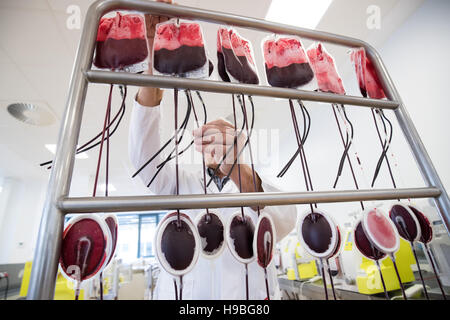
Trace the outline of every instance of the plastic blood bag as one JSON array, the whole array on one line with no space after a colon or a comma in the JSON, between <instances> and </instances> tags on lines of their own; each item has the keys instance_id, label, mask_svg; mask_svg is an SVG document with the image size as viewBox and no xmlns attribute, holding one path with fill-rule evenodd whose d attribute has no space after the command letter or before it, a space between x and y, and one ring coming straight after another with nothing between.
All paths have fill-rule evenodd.
<instances>
[{"instance_id":1,"label":"plastic blood bag","mask_svg":"<svg viewBox=\"0 0 450 320\"><path fill-rule=\"evenodd\" d=\"M211 212L200 215L198 220L196 224L201 241L202 247L202 252L204 257L209 258L214 258L220 255L224 248L225 239L224 234L224 227L221 220L217 214Z\"/></svg>"},{"instance_id":2,"label":"plastic blood bag","mask_svg":"<svg viewBox=\"0 0 450 320\"><path fill-rule=\"evenodd\" d=\"M364 211L362 219L362 226L366 235L373 246L374 246L379 250L389 255L393 263L394 267L404 299L407 300L406 294L398 270L394 254L399 249L400 241L399 235L393 222L388 218L384 214L379 208L372 208Z\"/></svg>"},{"instance_id":3,"label":"plastic blood bag","mask_svg":"<svg viewBox=\"0 0 450 320\"><path fill-rule=\"evenodd\" d=\"M386 255L387 254L383 252L374 247L363 230L361 221L359 221L356 225L355 229L354 230L354 238L355 244L359 251L366 257L372 260L376 260L377 261L383 259Z\"/></svg>"},{"instance_id":4,"label":"plastic blood bag","mask_svg":"<svg viewBox=\"0 0 450 320\"><path fill-rule=\"evenodd\" d=\"M363 219L363 227L366 233L378 249L388 254L391 254L398 250L399 246L399 239L398 234L395 227L391 221L378 209L371 209L373 210L368 210Z\"/></svg>"},{"instance_id":5,"label":"plastic blood bag","mask_svg":"<svg viewBox=\"0 0 450 320\"><path fill-rule=\"evenodd\" d=\"M157 228L155 242L158 261L166 271L174 276L178 276L180 280L180 286L179 297L182 301L183 283L183 275L191 271L198 259L201 244L197 229L194 224L188 216L177 209L176 211L166 215ZM179 142L178 135L178 89L174 89L174 124L175 134L174 138L175 146L175 167L176 195L179 195L180 190L178 161L179 153L178 146ZM175 297L178 301L178 291L175 278L174 281Z\"/></svg>"},{"instance_id":6,"label":"plastic blood bag","mask_svg":"<svg viewBox=\"0 0 450 320\"><path fill-rule=\"evenodd\" d=\"M315 43L307 50L307 54L311 65L317 80L318 87L320 91L334 93L343 95L346 93L343 84L342 80L337 71L335 64L334 58L329 54L321 43Z\"/></svg>"},{"instance_id":7,"label":"plastic blood bag","mask_svg":"<svg viewBox=\"0 0 450 320\"><path fill-rule=\"evenodd\" d=\"M366 55L364 48L359 48L350 50L350 57L355 69L357 78L361 93L364 97L368 97L374 99L382 99L386 98L381 82L377 75L374 67L371 61ZM372 114L379 140L383 150L376 166L371 186L373 187L380 171L381 166L384 160L386 160L393 186L396 188L396 184L387 155L386 155L392 141L393 129L391 121L387 118L382 109L372 109ZM376 117L377 115L384 129L385 130L380 130ZM384 139L381 137L384 133Z\"/></svg>"},{"instance_id":8,"label":"plastic blood bag","mask_svg":"<svg viewBox=\"0 0 450 320\"><path fill-rule=\"evenodd\" d=\"M307 53L308 57L317 80L319 91L345 95L345 91L342 80L338 73L334 59L326 50L322 43L315 43L308 48ZM332 104L333 111L336 119L344 147L344 151L340 159L338 171L333 187L336 187L338 180L341 176L346 156L352 171L353 169L350 159L347 155L352 144L353 140L353 126L346 114L345 106L343 105ZM349 126L350 130L346 130L346 137L345 142L341 130L337 114L344 118L343 121L345 127ZM354 179L355 185L357 187L356 179ZM340 113L336 113L337 110Z\"/></svg>"},{"instance_id":9,"label":"plastic blood bag","mask_svg":"<svg viewBox=\"0 0 450 320\"><path fill-rule=\"evenodd\" d=\"M108 214L104 216L103 217L103 218L109 229L111 234L111 244L112 242L111 248L111 252L108 261L106 265L108 265L114 256L117 243L118 229L118 224L117 217L113 214Z\"/></svg>"},{"instance_id":10,"label":"plastic blood bag","mask_svg":"<svg viewBox=\"0 0 450 320\"><path fill-rule=\"evenodd\" d=\"M386 289L386 287L381 269L379 262L382 259L386 257L386 253L383 252L374 247L374 246L370 241L367 236L362 226L362 222L358 221L355 226L353 233L353 238L356 246L360 253L369 259L374 260L378 269L380 276L381 281L385 295L386 299L388 300L390 299Z\"/></svg>"},{"instance_id":11,"label":"plastic blood bag","mask_svg":"<svg viewBox=\"0 0 450 320\"><path fill-rule=\"evenodd\" d=\"M276 240L274 224L272 218L268 215L264 213L260 215L256 228L253 244L253 250L256 254L256 258L258 263L261 267L266 268L270 263L272 261L273 253L275 249Z\"/></svg>"},{"instance_id":12,"label":"plastic blood bag","mask_svg":"<svg viewBox=\"0 0 450 320\"><path fill-rule=\"evenodd\" d=\"M329 218L317 210L313 213L309 213L300 218L298 229L299 240L310 254L319 258L328 258L335 250L337 243L337 237L336 228Z\"/></svg>"},{"instance_id":13,"label":"plastic blood bag","mask_svg":"<svg viewBox=\"0 0 450 320\"><path fill-rule=\"evenodd\" d=\"M377 75L374 67L371 61L367 57L364 48L360 48L356 49L351 49L350 54L351 60L354 66L361 93L364 97L368 97L374 99L382 99L387 98L385 94L380 81Z\"/></svg>"},{"instance_id":14,"label":"plastic blood bag","mask_svg":"<svg viewBox=\"0 0 450 320\"><path fill-rule=\"evenodd\" d=\"M169 273L175 276L183 275L189 272L194 267L199 255L199 248L200 244L196 230L191 220L186 214L180 213L178 222L178 212L172 212L164 217L157 229L156 236L156 249L157 257L163 268Z\"/></svg>"},{"instance_id":15,"label":"plastic blood bag","mask_svg":"<svg viewBox=\"0 0 450 320\"><path fill-rule=\"evenodd\" d=\"M71 279L77 282L75 293L75 299L78 299L80 282L91 278L103 270L107 263L111 253L112 238L108 227L104 220L94 215L81 215L73 218L68 222L63 233L60 261L59 261L62 272Z\"/></svg>"},{"instance_id":16,"label":"plastic blood bag","mask_svg":"<svg viewBox=\"0 0 450 320\"><path fill-rule=\"evenodd\" d=\"M229 34L227 29L225 28L219 28L218 32L217 33L217 61L218 72L221 79L226 82L230 82L230 79L227 73L225 65L225 60L224 56L223 49L224 44L222 44L222 38L225 38L224 41L228 47L229 51L231 47L231 42L229 38Z\"/></svg>"},{"instance_id":17,"label":"plastic blood bag","mask_svg":"<svg viewBox=\"0 0 450 320\"><path fill-rule=\"evenodd\" d=\"M418 221L416 217L410 208L406 205L400 204L402 203L397 203L392 206L389 212L389 216L395 225L398 231L400 236L405 239L410 243L416 262L426 298L429 300L429 298L425 283L422 274L420 266L414 246L414 242L420 238L420 226Z\"/></svg>"},{"instance_id":18,"label":"plastic blood bag","mask_svg":"<svg viewBox=\"0 0 450 320\"><path fill-rule=\"evenodd\" d=\"M258 84L259 82L253 51L250 42L239 35L235 29L220 27L218 31L218 42L217 46L218 60L218 71L223 81L232 81L249 84Z\"/></svg>"},{"instance_id":19,"label":"plastic blood bag","mask_svg":"<svg viewBox=\"0 0 450 320\"><path fill-rule=\"evenodd\" d=\"M420 238L420 226L418 221L414 214L408 206L400 203L395 203L391 208L389 212L389 216L395 225L398 231L400 236L412 243Z\"/></svg>"},{"instance_id":20,"label":"plastic blood bag","mask_svg":"<svg viewBox=\"0 0 450 320\"><path fill-rule=\"evenodd\" d=\"M430 249L428 245L432 240L433 236L433 232L431 224L427 217L419 210L416 206L408 205L412 212L415 216L419 224L420 228L420 236L418 240L423 244L425 248L430 262L440 289L444 300L447 300L446 295L436 269L432 255Z\"/></svg>"},{"instance_id":21,"label":"plastic blood bag","mask_svg":"<svg viewBox=\"0 0 450 320\"><path fill-rule=\"evenodd\" d=\"M219 215L213 212L208 207L204 213L197 215L195 224L197 228L201 241L202 249L201 253L205 258L214 259L220 255L225 247L225 231L224 224ZM201 128L200 124L190 91L186 91L187 98L192 108L196 125L199 130ZM207 194L206 177L206 167L205 156L202 152L203 191L205 195ZM204 105L205 120L206 122L206 109ZM212 266L214 270L214 265L212 265Z\"/></svg>"},{"instance_id":22,"label":"plastic blood bag","mask_svg":"<svg viewBox=\"0 0 450 320\"><path fill-rule=\"evenodd\" d=\"M307 56L300 39L293 36L269 36L263 40L262 47L265 64L266 76L269 85L277 87L298 88L306 90L317 90L317 82ZM287 171L297 156L300 158L304 175L309 177L309 172L304 147L308 135L311 122L309 114L306 108L301 100L297 100L299 106L303 117L303 134L300 132L293 102L289 99L291 114L298 145L298 148L293 157L281 171L278 177L282 177ZM312 189L312 186L307 185L307 190Z\"/></svg>"},{"instance_id":23,"label":"plastic blood bag","mask_svg":"<svg viewBox=\"0 0 450 320\"><path fill-rule=\"evenodd\" d=\"M268 214L262 213L259 217L254 237L253 244L253 250L256 254L256 259L258 263L264 270L265 279L266 287L266 294L269 300L270 296L268 281L267 268L272 260L275 249L276 239L274 224L272 218Z\"/></svg>"},{"instance_id":24,"label":"plastic blood bag","mask_svg":"<svg viewBox=\"0 0 450 320\"><path fill-rule=\"evenodd\" d=\"M340 244L340 233L337 226L328 214L322 211L315 209L314 212L309 211L305 213L300 217L297 228L297 233L300 243L307 251L311 255L319 260L321 265L324 284L324 288L327 300L328 298L324 269L323 264L323 259L325 260L331 282L334 299L336 300L336 296L328 259L335 255L339 252Z\"/></svg>"},{"instance_id":25,"label":"plastic blood bag","mask_svg":"<svg viewBox=\"0 0 450 320\"><path fill-rule=\"evenodd\" d=\"M176 75L184 77L195 77L199 78L208 76L210 66L208 62L204 45L202 30L199 24L194 22L172 19L166 22L156 25L156 30L153 51L153 67L155 72L161 74Z\"/></svg>"},{"instance_id":26,"label":"plastic blood bag","mask_svg":"<svg viewBox=\"0 0 450 320\"><path fill-rule=\"evenodd\" d=\"M427 244L432 241L433 235L433 231L430 223L426 216L414 206L410 205L407 207L409 207L417 219L419 223L420 229L420 236L419 241L423 243L423 244Z\"/></svg>"},{"instance_id":27,"label":"plastic blood bag","mask_svg":"<svg viewBox=\"0 0 450 320\"><path fill-rule=\"evenodd\" d=\"M255 229L252 219L246 214L242 218L241 212L237 212L231 216L228 225L226 237L228 246L231 252L236 259L242 263L247 264L253 261L255 258L253 247L253 240Z\"/></svg>"},{"instance_id":28,"label":"plastic blood bag","mask_svg":"<svg viewBox=\"0 0 450 320\"><path fill-rule=\"evenodd\" d=\"M248 273L248 264L254 261L255 257L253 246L253 241L255 230L254 224L250 216L241 211L237 211L229 217L226 228L226 240L228 248L236 260L245 265L246 277L246 286L245 284L246 292L246 299L249 300Z\"/></svg>"},{"instance_id":29,"label":"plastic blood bag","mask_svg":"<svg viewBox=\"0 0 450 320\"><path fill-rule=\"evenodd\" d=\"M145 33L144 19L141 15L133 14L122 14L117 12L115 17L111 18L101 18L97 34L96 51L94 61L94 65L99 68L104 68L116 70L144 61L148 55L147 43Z\"/></svg>"},{"instance_id":30,"label":"plastic blood bag","mask_svg":"<svg viewBox=\"0 0 450 320\"><path fill-rule=\"evenodd\" d=\"M307 84L311 83L314 78L314 73L309 62L301 42L299 38L291 36L284 36L276 37L270 36L263 43L263 51L267 81L272 86L294 88L305 86Z\"/></svg>"}]
</instances>

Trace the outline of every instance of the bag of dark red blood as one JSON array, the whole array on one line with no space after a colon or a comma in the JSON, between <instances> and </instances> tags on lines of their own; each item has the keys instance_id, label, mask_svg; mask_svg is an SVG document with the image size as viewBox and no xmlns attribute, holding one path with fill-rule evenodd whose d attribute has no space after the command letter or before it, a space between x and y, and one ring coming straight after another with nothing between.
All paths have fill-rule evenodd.
<instances>
[{"instance_id":1,"label":"bag of dark red blood","mask_svg":"<svg viewBox=\"0 0 450 320\"><path fill-rule=\"evenodd\" d=\"M218 67L218 72L222 80L228 82L236 82L250 84L259 84L259 79L254 56L254 52L251 43L240 35L232 28L219 27L217 35L217 45Z\"/></svg>"},{"instance_id":2,"label":"bag of dark red blood","mask_svg":"<svg viewBox=\"0 0 450 320\"><path fill-rule=\"evenodd\" d=\"M153 73L157 75L167 75L191 78L208 78L210 67L204 43L203 33L200 25L195 22L184 20L173 19L156 25L155 38L153 48Z\"/></svg>"},{"instance_id":3,"label":"bag of dark red blood","mask_svg":"<svg viewBox=\"0 0 450 320\"><path fill-rule=\"evenodd\" d=\"M317 90L317 82L309 60L300 38L293 36L287 36L271 35L262 40L262 48L265 65L266 76L268 84L275 87L298 88L305 90Z\"/></svg>"},{"instance_id":4,"label":"bag of dark red blood","mask_svg":"<svg viewBox=\"0 0 450 320\"><path fill-rule=\"evenodd\" d=\"M146 66L144 62L148 56L147 44L144 19L142 15L134 14L124 14L117 12L115 17L105 17L100 20L97 36L96 49L94 61L94 65L99 68L106 69L131 71L132 72L139 72L145 70Z\"/></svg>"}]
</instances>

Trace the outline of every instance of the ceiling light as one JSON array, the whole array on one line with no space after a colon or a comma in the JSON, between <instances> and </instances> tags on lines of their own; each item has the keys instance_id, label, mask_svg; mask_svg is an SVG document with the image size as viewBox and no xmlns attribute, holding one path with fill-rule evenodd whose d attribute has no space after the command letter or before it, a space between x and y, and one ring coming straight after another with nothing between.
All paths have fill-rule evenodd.
<instances>
[{"instance_id":1,"label":"ceiling light","mask_svg":"<svg viewBox=\"0 0 450 320\"><path fill-rule=\"evenodd\" d=\"M25 123L38 126L47 126L52 124L56 121L56 117L48 106L43 103L13 103L9 105L8 104L7 109L8 113L13 117L18 120Z\"/></svg>"},{"instance_id":2,"label":"ceiling light","mask_svg":"<svg viewBox=\"0 0 450 320\"><path fill-rule=\"evenodd\" d=\"M56 144L45 144L45 146L52 154L56 154ZM76 155L76 159L85 159L89 158L88 154L85 152L81 153Z\"/></svg>"},{"instance_id":3,"label":"ceiling light","mask_svg":"<svg viewBox=\"0 0 450 320\"><path fill-rule=\"evenodd\" d=\"M117 191L117 190L113 184L109 183L108 184L108 191ZM99 190L104 192L106 189L106 185L107 184L104 183L100 184L99 189Z\"/></svg>"},{"instance_id":4,"label":"ceiling light","mask_svg":"<svg viewBox=\"0 0 450 320\"><path fill-rule=\"evenodd\" d=\"M307 0L272 0L270 7L266 16L266 20L310 29L315 29L332 2L332 0L313 0L315 1Z\"/></svg>"}]
</instances>

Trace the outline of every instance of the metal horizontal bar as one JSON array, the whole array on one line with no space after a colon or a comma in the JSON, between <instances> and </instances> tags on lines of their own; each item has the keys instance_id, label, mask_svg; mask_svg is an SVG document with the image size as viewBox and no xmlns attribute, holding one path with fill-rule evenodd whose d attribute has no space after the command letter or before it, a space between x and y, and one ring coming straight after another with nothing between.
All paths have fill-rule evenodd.
<instances>
[{"instance_id":1,"label":"metal horizontal bar","mask_svg":"<svg viewBox=\"0 0 450 320\"><path fill-rule=\"evenodd\" d=\"M175 77L140 74L123 73L107 71L90 70L85 72L87 80L94 83L121 84L140 86L146 86L164 88L178 88L221 93L229 93L282 98L291 99L300 99L308 101L313 101L369 107L373 107L385 109L393 109L397 108L399 104L395 101L381 100L335 94L284 88L247 84L233 83L229 83L218 81L180 78Z\"/></svg>"},{"instance_id":2,"label":"metal horizontal bar","mask_svg":"<svg viewBox=\"0 0 450 320\"><path fill-rule=\"evenodd\" d=\"M115 10L132 10L166 16L184 18L213 23L229 25L273 33L296 35L308 39L327 42L350 47L366 47L367 43L359 39L349 37L326 32L319 31L292 26L249 17L232 14L209 10L201 9L179 5L173 5L152 1L128 0L115 0L107 1L98 1L91 6L95 9L97 13L102 14Z\"/></svg>"},{"instance_id":3,"label":"metal horizontal bar","mask_svg":"<svg viewBox=\"0 0 450 320\"><path fill-rule=\"evenodd\" d=\"M402 199L411 198L430 198L438 197L441 193L439 189L435 188L410 188L406 189L353 190L337 191L292 192L266 193L207 194L184 195L144 196L100 197L88 197L66 198L59 201L58 206L63 213L121 212L128 211L169 210L182 209L192 209L249 206L249 207L260 206L287 205L299 204L320 203L348 202L357 201Z\"/></svg>"}]
</instances>

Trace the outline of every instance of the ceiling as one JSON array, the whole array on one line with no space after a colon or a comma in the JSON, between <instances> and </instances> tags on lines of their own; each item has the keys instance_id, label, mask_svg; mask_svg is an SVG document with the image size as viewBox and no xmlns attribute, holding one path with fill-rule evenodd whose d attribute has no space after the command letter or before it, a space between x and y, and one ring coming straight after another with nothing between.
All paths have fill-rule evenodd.
<instances>
[{"instance_id":1,"label":"ceiling","mask_svg":"<svg viewBox=\"0 0 450 320\"><path fill-rule=\"evenodd\" d=\"M0 146L2 153L0 160L0 176L11 176L26 179L48 179L49 171L37 165L41 162L49 160L54 156L43 146L47 144L55 144L69 86L70 77L81 31L67 28L66 22L69 15L66 11L69 5L78 5L81 10L82 22L91 0L0 0ZM316 29L361 38L377 46L382 44L387 38L420 4L423 0L334 0ZM130 88L127 101L128 111L119 130L113 138L111 172L112 182L121 185L120 194L132 193L143 187L138 181L130 179L133 170L126 155L129 114L136 88ZM101 130L109 87L105 85L91 85L88 91L80 136L81 144ZM230 0L226 1L191 0L178 0L179 4L201 8L227 12L264 19L270 4L271 0L249 1ZM50 126L39 127L19 122L8 115L6 109L8 104L19 101L36 103L47 106L59 121ZM258 128L279 129L281 137L286 134L287 109L281 100L255 99L257 109L256 122ZM85 194L86 183L91 183L97 159L97 151L89 151L89 159L76 161L74 180L80 187L74 187L71 192ZM230 112L230 99L227 95L213 94L204 94L209 118L226 117ZM374 3L380 6L384 22L382 30L368 30L365 26L367 6ZM257 64L262 66L262 55L258 46L265 34L248 30L239 29L240 33L253 43ZM216 25L203 24L206 43L214 43L208 49L215 65ZM169 123L172 118L172 99L168 90L163 102L165 120ZM338 63L345 65L346 53L344 48L336 48L335 56ZM113 110L118 110L120 97L116 89L113 98ZM263 73L260 67L259 75L264 80ZM349 68L343 67L343 74ZM164 136L170 134L166 129ZM275 118L273 109L277 111ZM329 50L335 49L330 45Z\"/></svg>"}]
</instances>

